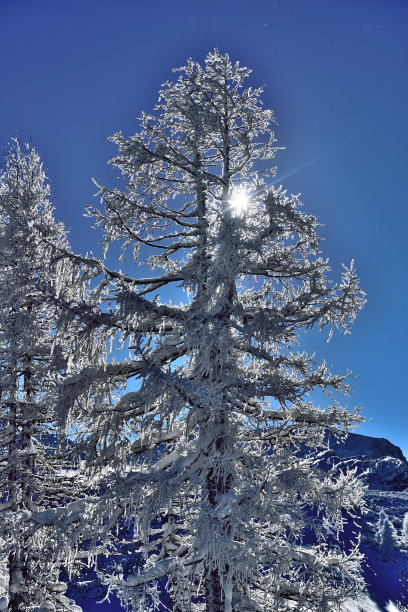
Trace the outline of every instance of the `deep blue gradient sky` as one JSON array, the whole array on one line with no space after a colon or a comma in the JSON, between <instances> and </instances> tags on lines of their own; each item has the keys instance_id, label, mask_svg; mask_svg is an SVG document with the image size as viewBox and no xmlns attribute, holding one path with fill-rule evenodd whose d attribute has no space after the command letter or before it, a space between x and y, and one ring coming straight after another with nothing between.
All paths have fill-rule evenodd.
<instances>
[{"instance_id":1,"label":"deep blue gradient sky","mask_svg":"<svg viewBox=\"0 0 408 612\"><path fill-rule=\"evenodd\" d=\"M116 150L106 139L119 129L127 136L137 131L137 118L143 110L151 112L161 83L172 77L171 68L183 65L189 56L201 61L214 46L254 70L252 83L265 86L264 106L274 109L277 118L276 135L279 145L287 148L277 156L278 178L292 194L301 192L306 211L316 214L325 227L320 230L325 239L322 248L336 269L353 258L369 302L356 323L351 336L335 336L329 344L312 335L307 348L317 348L336 372L350 369L358 376L348 406L361 405L367 420L359 432L389 438L408 455L407 376L408 305L407 250L408 217L406 195L408 124L408 3L404 0L224 0L200 2L191 0L0 0L1 89L0 94L0 144L4 147L12 135L32 139L43 160L52 184L56 216L71 228L71 243L76 252L98 251L100 237L82 215L84 206L93 203L93 176L102 184L114 185L115 173L106 163Z\"/></svg>"}]
</instances>

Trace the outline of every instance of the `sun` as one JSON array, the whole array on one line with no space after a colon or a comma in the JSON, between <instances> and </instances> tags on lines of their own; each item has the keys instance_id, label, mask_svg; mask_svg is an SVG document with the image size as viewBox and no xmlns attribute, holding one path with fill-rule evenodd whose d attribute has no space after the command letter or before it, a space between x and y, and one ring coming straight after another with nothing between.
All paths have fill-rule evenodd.
<instances>
[{"instance_id":1,"label":"sun","mask_svg":"<svg viewBox=\"0 0 408 612\"><path fill-rule=\"evenodd\" d=\"M247 194L244 190L240 189L235 192L232 196L230 200L230 204L231 208L236 215L240 215L248 208L249 202L249 198Z\"/></svg>"}]
</instances>

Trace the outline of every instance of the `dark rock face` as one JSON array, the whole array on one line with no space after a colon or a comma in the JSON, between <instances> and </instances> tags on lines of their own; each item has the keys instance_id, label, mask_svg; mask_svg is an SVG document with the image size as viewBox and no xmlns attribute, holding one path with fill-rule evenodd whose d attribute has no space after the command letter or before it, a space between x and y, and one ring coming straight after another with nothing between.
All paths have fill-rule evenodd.
<instances>
[{"instance_id":1,"label":"dark rock face","mask_svg":"<svg viewBox=\"0 0 408 612\"><path fill-rule=\"evenodd\" d=\"M359 434L350 433L344 443L336 441L334 437L330 437L328 442L331 450L333 450L335 455L340 458L345 458L361 456L373 459L380 459L384 457L397 459L408 465L408 461L404 456L400 448L396 446L384 438L376 438Z\"/></svg>"},{"instance_id":2,"label":"dark rock face","mask_svg":"<svg viewBox=\"0 0 408 612\"><path fill-rule=\"evenodd\" d=\"M370 490L400 492L408 490L408 463L400 448L383 438L374 438L357 434L350 434L343 444L332 437L328 439L329 448L324 459L330 464L336 464L342 469L351 468L357 468L357 474Z\"/></svg>"}]
</instances>

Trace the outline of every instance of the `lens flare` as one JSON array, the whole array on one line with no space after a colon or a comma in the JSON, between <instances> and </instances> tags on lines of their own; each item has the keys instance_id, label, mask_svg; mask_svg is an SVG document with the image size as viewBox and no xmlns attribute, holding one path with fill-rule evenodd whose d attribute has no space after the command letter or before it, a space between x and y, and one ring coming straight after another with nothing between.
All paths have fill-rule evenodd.
<instances>
[{"instance_id":1,"label":"lens flare","mask_svg":"<svg viewBox=\"0 0 408 612\"><path fill-rule=\"evenodd\" d=\"M249 202L249 198L246 192L242 190L239 190L234 193L230 201L231 208L235 214L240 215L248 208Z\"/></svg>"}]
</instances>

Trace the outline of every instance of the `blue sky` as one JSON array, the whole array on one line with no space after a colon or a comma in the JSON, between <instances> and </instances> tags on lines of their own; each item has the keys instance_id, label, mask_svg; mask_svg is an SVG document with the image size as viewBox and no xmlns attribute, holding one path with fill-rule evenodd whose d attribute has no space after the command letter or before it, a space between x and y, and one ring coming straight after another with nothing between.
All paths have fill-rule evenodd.
<instances>
[{"instance_id":1,"label":"blue sky","mask_svg":"<svg viewBox=\"0 0 408 612\"><path fill-rule=\"evenodd\" d=\"M292 194L301 192L306 211L318 215L324 240L322 248L336 270L354 258L368 301L350 336L335 336L330 343L314 334L308 340L308 350L315 348L337 372L351 369L357 377L348 404L362 406L367 420L359 433L388 438L408 455L407 376L408 307L407 274L407 238L408 218L406 192L408 125L408 3L403 0L224 0L200 2L192 0L1 0L0 37L1 59L0 142L3 147L13 135L32 140L42 157L52 184L56 216L70 227L73 250L99 252L100 235L91 228L91 221L83 216L83 206L94 203L92 177L102 184L113 185L117 176L106 163L116 150L106 139L119 129L127 136L137 131L137 118L143 110L151 112L161 83L172 77L171 68L183 65L188 57L201 61L214 46L253 70L252 83L265 86L264 104L276 112L278 145L286 148L277 155L278 179Z\"/></svg>"}]
</instances>

